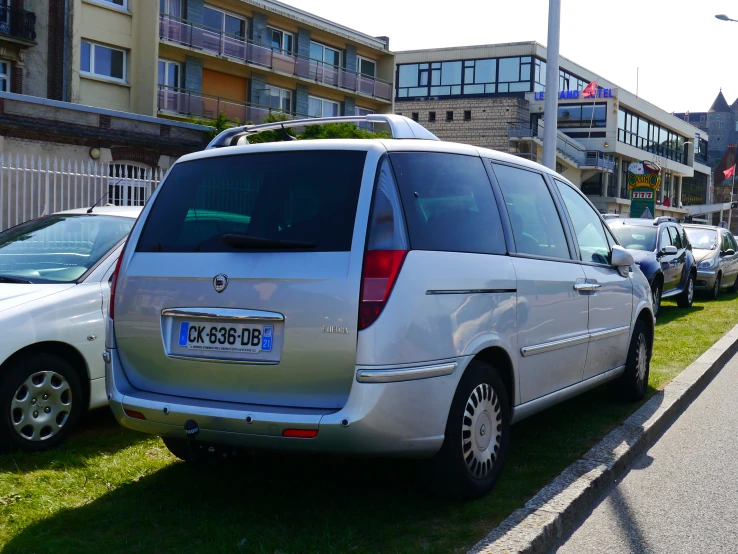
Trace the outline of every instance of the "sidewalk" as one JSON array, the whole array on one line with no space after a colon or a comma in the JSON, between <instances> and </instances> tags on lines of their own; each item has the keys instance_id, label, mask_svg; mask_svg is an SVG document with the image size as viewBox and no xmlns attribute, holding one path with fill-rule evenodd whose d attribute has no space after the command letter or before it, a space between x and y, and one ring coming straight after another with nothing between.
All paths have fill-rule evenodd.
<instances>
[{"instance_id":1,"label":"sidewalk","mask_svg":"<svg viewBox=\"0 0 738 554\"><path fill-rule=\"evenodd\" d=\"M651 553L738 552L738 463L738 356L735 356L651 448L636 459L628 473L613 487L587 518L555 552L560 554L609 553Z\"/></svg>"}]
</instances>

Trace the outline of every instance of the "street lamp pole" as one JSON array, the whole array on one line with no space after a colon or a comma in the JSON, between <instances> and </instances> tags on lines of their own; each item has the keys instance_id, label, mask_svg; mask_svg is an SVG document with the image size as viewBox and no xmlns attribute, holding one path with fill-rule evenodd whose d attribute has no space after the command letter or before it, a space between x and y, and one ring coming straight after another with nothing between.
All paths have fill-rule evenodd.
<instances>
[{"instance_id":1,"label":"street lamp pole","mask_svg":"<svg viewBox=\"0 0 738 554\"><path fill-rule=\"evenodd\" d=\"M559 76L560 13L561 0L549 0L547 55L545 100L544 107L543 165L555 171L556 167L557 123Z\"/></svg>"},{"instance_id":2,"label":"street lamp pole","mask_svg":"<svg viewBox=\"0 0 738 554\"><path fill-rule=\"evenodd\" d=\"M735 183L735 163L734 165L734 172L733 179L731 183L731 189L730 194L729 201L731 205L729 209L728 220L728 230L730 231L732 215L733 208L732 207L733 192ZM731 18L724 14L719 14L714 16L721 21L734 22L738 22L738 20Z\"/></svg>"}]
</instances>

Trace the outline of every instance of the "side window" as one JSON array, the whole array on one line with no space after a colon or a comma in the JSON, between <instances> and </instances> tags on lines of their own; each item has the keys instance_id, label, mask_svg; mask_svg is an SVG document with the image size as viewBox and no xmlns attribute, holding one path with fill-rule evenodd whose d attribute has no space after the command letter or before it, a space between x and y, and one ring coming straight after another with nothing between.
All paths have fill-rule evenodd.
<instances>
[{"instance_id":1,"label":"side window","mask_svg":"<svg viewBox=\"0 0 738 554\"><path fill-rule=\"evenodd\" d=\"M738 251L738 247L736 244L735 237L731 234L733 233L726 233L726 234L729 240L730 248L734 250Z\"/></svg>"},{"instance_id":2,"label":"side window","mask_svg":"<svg viewBox=\"0 0 738 554\"><path fill-rule=\"evenodd\" d=\"M690 248L691 250L691 244L686 233L686 230L683 228L681 228L681 232L682 242L685 248Z\"/></svg>"},{"instance_id":3,"label":"side window","mask_svg":"<svg viewBox=\"0 0 738 554\"><path fill-rule=\"evenodd\" d=\"M671 244L680 250L683 248L682 240L681 239L681 235L679 232L678 228L674 227L669 227L670 232L671 236Z\"/></svg>"},{"instance_id":4,"label":"side window","mask_svg":"<svg viewBox=\"0 0 738 554\"><path fill-rule=\"evenodd\" d=\"M390 156L405 211L411 247L418 250L462 252L493 254L506 254L506 248L500 217L490 181L481 158L454 154L416 153L392 153Z\"/></svg>"},{"instance_id":5,"label":"side window","mask_svg":"<svg viewBox=\"0 0 738 554\"><path fill-rule=\"evenodd\" d=\"M534 255L569 259L570 256L562 224L550 193L542 175L535 172L503 165L492 164L500 184L511 221L517 252Z\"/></svg>"},{"instance_id":6,"label":"side window","mask_svg":"<svg viewBox=\"0 0 738 554\"><path fill-rule=\"evenodd\" d=\"M730 241L728 238L728 233L723 232L722 235L722 250L725 251L732 247L730 245Z\"/></svg>"},{"instance_id":7,"label":"side window","mask_svg":"<svg viewBox=\"0 0 738 554\"><path fill-rule=\"evenodd\" d=\"M671 237L668 230L668 227L662 227L660 234L659 249L662 249L667 246L671 246Z\"/></svg>"},{"instance_id":8,"label":"side window","mask_svg":"<svg viewBox=\"0 0 738 554\"><path fill-rule=\"evenodd\" d=\"M557 187L561 193L568 212L573 224L580 251L580 257L582 261L604 264L610 264L611 251L602 221L599 215L578 192L565 183L556 180Z\"/></svg>"}]
</instances>

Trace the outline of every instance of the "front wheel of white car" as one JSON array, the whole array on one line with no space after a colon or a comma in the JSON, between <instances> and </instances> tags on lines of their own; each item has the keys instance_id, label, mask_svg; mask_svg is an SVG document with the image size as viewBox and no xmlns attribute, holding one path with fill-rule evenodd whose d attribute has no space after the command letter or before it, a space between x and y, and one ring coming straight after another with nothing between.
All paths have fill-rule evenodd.
<instances>
[{"instance_id":1,"label":"front wheel of white car","mask_svg":"<svg viewBox=\"0 0 738 554\"><path fill-rule=\"evenodd\" d=\"M431 463L432 477L435 487L446 496L462 499L478 498L488 493L494 486L500 474L509 448L510 432L510 412L507 392L497 372L488 364L475 360L469 364L459 384L449 413L443 446Z\"/></svg>"},{"instance_id":2,"label":"front wheel of white car","mask_svg":"<svg viewBox=\"0 0 738 554\"><path fill-rule=\"evenodd\" d=\"M78 373L67 361L55 355L43 353L35 353L16 359L0 376L0 450L18 449L28 451L39 451L57 446L67 437L83 410L83 395Z\"/></svg>"}]
</instances>

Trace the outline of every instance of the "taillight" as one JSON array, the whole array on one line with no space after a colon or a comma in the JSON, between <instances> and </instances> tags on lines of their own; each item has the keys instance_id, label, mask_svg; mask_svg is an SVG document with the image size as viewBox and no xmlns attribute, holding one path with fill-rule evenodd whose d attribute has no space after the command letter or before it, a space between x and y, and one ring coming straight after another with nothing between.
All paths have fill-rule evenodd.
<instances>
[{"instance_id":1,"label":"taillight","mask_svg":"<svg viewBox=\"0 0 738 554\"><path fill-rule=\"evenodd\" d=\"M385 307L399 274L409 249L409 243L401 204L392 169L386 157L380 165L369 227L367 246L365 251L361 283L358 329L364 330L375 322Z\"/></svg>"},{"instance_id":2,"label":"taillight","mask_svg":"<svg viewBox=\"0 0 738 554\"><path fill-rule=\"evenodd\" d=\"M114 319L114 309L116 288L118 276L122 260L125 253L125 244L116 263L115 269L111 277L110 290L109 307L108 311L110 319Z\"/></svg>"}]
</instances>

